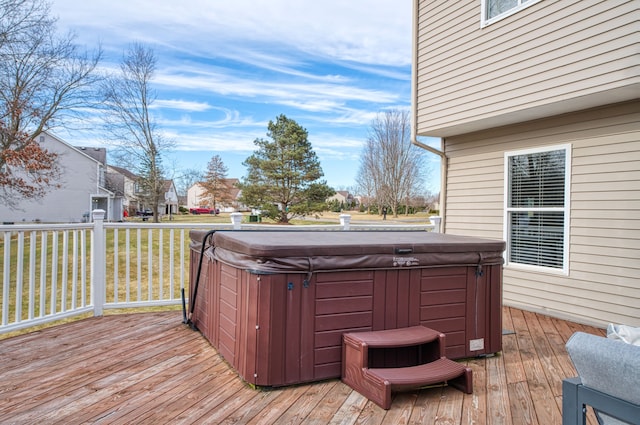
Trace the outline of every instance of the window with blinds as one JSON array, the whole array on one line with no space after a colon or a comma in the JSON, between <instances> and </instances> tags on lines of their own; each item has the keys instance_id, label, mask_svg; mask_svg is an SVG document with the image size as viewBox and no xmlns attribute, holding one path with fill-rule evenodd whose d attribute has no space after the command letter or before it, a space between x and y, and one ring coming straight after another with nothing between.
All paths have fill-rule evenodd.
<instances>
[{"instance_id":1,"label":"window with blinds","mask_svg":"<svg viewBox=\"0 0 640 425\"><path fill-rule=\"evenodd\" d=\"M481 5L481 26L487 25L499 20L507 17L538 2L539 0L482 0Z\"/></svg>"},{"instance_id":2,"label":"window with blinds","mask_svg":"<svg viewBox=\"0 0 640 425\"><path fill-rule=\"evenodd\" d=\"M507 263L511 263L555 269L566 270L568 219L569 146L563 146L545 150L535 150L507 153L505 157L507 166L505 179L506 187L506 215L505 219L507 235Z\"/></svg>"}]
</instances>

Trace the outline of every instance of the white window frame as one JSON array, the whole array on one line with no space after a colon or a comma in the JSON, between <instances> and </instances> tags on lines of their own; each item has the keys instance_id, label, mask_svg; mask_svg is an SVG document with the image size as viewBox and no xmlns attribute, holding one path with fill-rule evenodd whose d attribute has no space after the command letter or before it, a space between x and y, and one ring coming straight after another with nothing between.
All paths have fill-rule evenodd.
<instances>
[{"instance_id":1,"label":"white window frame","mask_svg":"<svg viewBox=\"0 0 640 425\"><path fill-rule=\"evenodd\" d=\"M571 159L572 157L571 144L564 144L513 151L504 152L504 199L503 236L507 246L504 254L505 258L505 267L521 269L539 272L543 272L568 276L569 272L569 253L570 231L570 202L571 196L570 192L571 182ZM526 155L557 150L565 150L565 156L564 207L522 208L515 208L509 207L510 186L509 175L509 158L513 156ZM510 229L511 224L510 217L510 213L519 211L564 211L563 232L563 255L562 268L557 268L516 263L510 261L511 234Z\"/></svg>"},{"instance_id":2,"label":"white window frame","mask_svg":"<svg viewBox=\"0 0 640 425\"><path fill-rule=\"evenodd\" d=\"M492 24L508 17L539 2L542 0L518 0L518 5L500 14L490 18L488 18L487 9L489 0L481 0L481 28Z\"/></svg>"}]
</instances>

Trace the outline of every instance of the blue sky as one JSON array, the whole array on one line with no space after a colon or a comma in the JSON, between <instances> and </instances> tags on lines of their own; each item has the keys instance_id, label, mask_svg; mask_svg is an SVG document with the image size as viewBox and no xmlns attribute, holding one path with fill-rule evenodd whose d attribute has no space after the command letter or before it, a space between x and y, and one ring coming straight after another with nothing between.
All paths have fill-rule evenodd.
<instances>
[{"instance_id":1,"label":"blue sky","mask_svg":"<svg viewBox=\"0 0 640 425\"><path fill-rule=\"evenodd\" d=\"M266 138L267 124L281 113L294 120L309 131L309 139L320 160L328 184L338 189L353 185L359 162L358 158L372 121L376 114L387 109L409 109L411 89L411 0L268 0L154 0L52 0L60 31L73 30L79 43L91 49L101 43L105 55L102 67L115 68L131 42L141 42L154 50L158 64L154 87L158 93L154 112L161 130L177 143L169 164L176 176L185 168L204 169L213 155L220 155L229 170L228 177L244 177L245 169L242 163L255 149L253 142L256 138ZM93 131L57 132L68 142L78 145L105 145L97 128ZM431 156L432 172L426 188L438 192L437 158Z\"/></svg>"}]
</instances>

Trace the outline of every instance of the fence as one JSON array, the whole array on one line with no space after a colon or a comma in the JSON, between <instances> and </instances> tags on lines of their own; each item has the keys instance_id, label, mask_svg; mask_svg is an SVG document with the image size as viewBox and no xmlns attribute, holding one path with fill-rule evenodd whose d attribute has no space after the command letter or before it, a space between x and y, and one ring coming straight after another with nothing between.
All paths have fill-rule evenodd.
<instances>
[{"instance_id":1,"label":"fence","mask_svg":"<svg viewBox=\"0 0 640 425\"><path fill-rule=\"evenodd\" d=\"M201 223L104 223L104 210L95 210L92 214L93 222L84 224L0 225L2 261L0 271L2 277L0 334L84 314L102 315L105 309L180 305L182 288L187 288L189 229L221 230L226 229L241 230L264 229L262 224L242 224L242 213L232 213L230 224ZM340 215L340 225L269 226L270 230L300 228L306 231L332 231L384 229L421 230L439 231L439 218L432 218L431 224L400 225L396 224L355 225L350 223L350 215Z\"/></svg>"}]
</instances>

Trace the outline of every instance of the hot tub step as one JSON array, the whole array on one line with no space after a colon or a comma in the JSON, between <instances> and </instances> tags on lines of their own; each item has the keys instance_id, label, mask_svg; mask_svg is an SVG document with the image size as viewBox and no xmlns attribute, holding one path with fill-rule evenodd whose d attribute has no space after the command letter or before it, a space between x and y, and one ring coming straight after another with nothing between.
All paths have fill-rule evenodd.
<instances>
[{"instance_id":1,"label":"hot tub step","mask_svg":"<svg viewBox=\"0 0 640 425\"><path fill-rule=\"evenodd\" d=\"M392 391L401 391L435 384L443 382L447 382L466 393L472 393L472 375L470 369L461 364L446 358L442 358L429 363L411 367L395 368L383 368L367 369L366 373L388 383Z\"/></svg>"},{"instance_id":2,"label":"hot tub step","mask_svg":"<svg viewBox=\"0 0 640 425\"><path fill-rule=\"evenodd\" d=\"M366 344L370 348L380 348L393 347L414 346L429 343L437 340L445 336L440 332L424 326L413 326L402 328L392 329L376 331L351 333L344 334L345 337L354 336L359 341Z\"/></svg>"},{"instance_id":3,"label":"hot tub step","mask_svg":"<svg viewBox=\"0 0 640 425\"><path fill-rule=\"evenodd\" d=\"M343 334L343 366L342 381L385 409L390 409L392 391L402 391L445 382L467 393L472 393L472 369L444 357L445 335L432 329L421 326L389 330ZM373 358L383 350L385 361L384 368L374 364ZM408 364L407 352L413 354L412 364ZM407 347L416 346L414 351L407 351ZM402 364L393 364L394 359Z\"/></svg>"}]
</instances>

